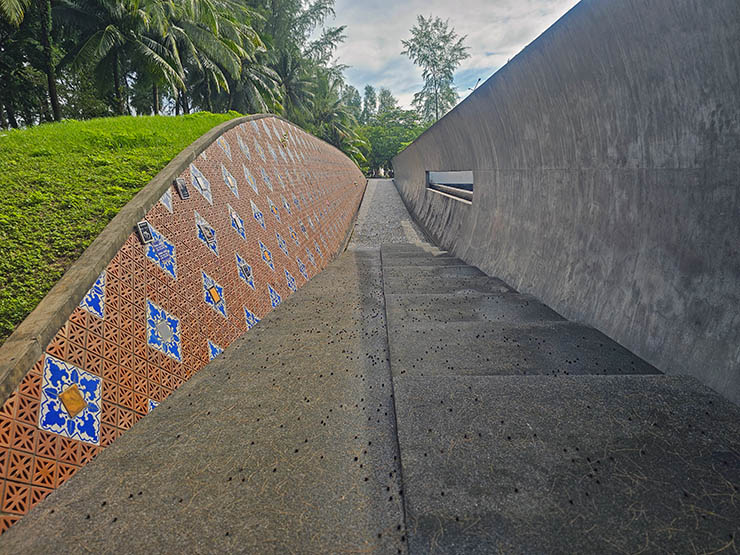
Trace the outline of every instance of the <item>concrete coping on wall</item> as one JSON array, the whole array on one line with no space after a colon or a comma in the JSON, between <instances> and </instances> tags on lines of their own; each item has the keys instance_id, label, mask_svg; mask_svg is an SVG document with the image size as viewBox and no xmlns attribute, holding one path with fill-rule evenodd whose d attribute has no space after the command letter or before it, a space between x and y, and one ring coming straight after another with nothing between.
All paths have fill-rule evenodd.
<instances>
[{"instance_id":1,"label":"concrete coping on wall","mask_svg":"<svg viewBox=\"0 0 740 555\"><path fill-rule=\"evenodd\" d=\"M5 402L29 370L43 354L46 348L77 306L81 300L133 231L137 222L141 221L183 171L222 134L243 123L271 117L296 125L274 114L257 114L232 119L213 128L197 139L174 158L126 204L45 296L37 306L21 323L0 348L0 404Z\"/></svg>"}]
</instances>

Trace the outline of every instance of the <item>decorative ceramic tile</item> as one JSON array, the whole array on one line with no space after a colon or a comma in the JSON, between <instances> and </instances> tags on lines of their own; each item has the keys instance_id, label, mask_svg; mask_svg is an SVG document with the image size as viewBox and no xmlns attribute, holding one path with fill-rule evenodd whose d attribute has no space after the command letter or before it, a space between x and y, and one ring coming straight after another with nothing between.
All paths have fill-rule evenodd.
<instances>
[{"instance_id":1,"label":"decorative ceramic tile","mask_svg":"<svg viewBox=\"0 0 740 555\"><path fill-rule=\"evenodd\" d=\"M230 205L227 204L227 208L228 210L231 223L231 227L236 230L241 237L246 240L246 233L243 220Z\"/></svg>"},{"instance_id":2,"label":"decorative ceramic tile","mask_svg":"<svg viewBox=\"0 0 740 555\"><path fill-rule=\"evenodd\" d=\"M243 171L245 179L257 196L259 193L256 182L250 171L247 167L243 165Z\"/></svg>"},{"instance_id":3,"label":"decorative ceramic tile","mask_svg":"<svg viewBox=\"0 0 740 555\"><path fill-rule=\"evenodd\" d=\"M295 279L290 272L286 269L283 271L285 272L286 280L289 289L294 292L297 291L297 287Z\"/></svg>"},{"instance_id":4,"label":"decorative ceramic tile","mask_svg":"<svg viewBox=\"0 0 740 555\"><path fill-rule=\"evenodd\" d=\"M39 427L43 430L88 443L98 445L100 440L101 392L101 378L46 354L43 369L42 395L39 411ZM82 409L71 413L63 401L66 392L73 393L81 402Z\"/></svg>"},{"instance_id":5,"label":"decorative ceramic tile","mask_svg":"<svg viewBox=\"0 0 740 555\"><path fill-rule=\"evenodd\" d=\"M300 210L301 209L300 202L298 198L294 193L292 195L293 201L298 210Z\"/></svg>"},{"instance_id":6,"label":"decorative ceramic tile","mask_svg":"<svg viewBox=\"0 0 740 555\"><path fill-rule=\"evenodd\" d=\"M243 155L247 158L247 160L251 161L251 154L248 146L243 140L241 136L242 135L237 134L237 141L241 151L242 151Z\"/></svg>"},{"instance_id":7,"label":"decorative ceramic tile","mask_svg":"<svg viewBox=\"0 0 740 555\"><path fill-rule=\"evenodd\" d=\"M275 172L279 183L280 184L282 189L285 190L286 188L285 182L283 180L279 172L277 171Z\"/></svg>"},{"instance_id":8,"label":"decorative ceramic tile","mask_svg":"<svg viewBox=\"0 0 740 555\"><path fill-rule=\"evenodd\" d=\"M299 271L303 277L307 280L309 279L306 266L305 265L301 260L300 258L296 258L297 266L298 264Z\"/></svg>"},{"instance_id":9,"label":"decorative ceramic tile","mask_svg":"<svg viewBox=\"0 0 740 555\"><path fill-rule=\"evenodd\" d=\"M212 278L202 271L202 277L204 296L204 301L225 318L227 318L227 314L224 296L223 293L224 289Z\"/></svg>"},{"instance_id":10,"label":"decorative ceramic tile","mask_svg":"<svg viewBox=\"0 0 740 555\"><path fill-rule=\"evenodd\" d=\"M105 315L105 293L106 273L104 270L99 276L96 281L82 300L79 307L81 307L99 318L103 319Z\"/></svg>"},{"instance_id":11,"label":"decorative ceramic tile","mask_svg":"<svg viewBox=\"0 0 740 555\"><path fill-rule=\"evenodd\" d=\"M264 262L274 271L274 265L271 253L267 247L259 240L259 245L261 257Z\"/></svg>"},{"instance_id":12,"label":"decorative ceramic tile","mask_svg":"<svg viewBox=\"0 0 740 555\"><path fill-rule=\"evenodd\" d=\"M278 158L272 146L268 143L268 149L275 163L279 162L278 161Z\"/></svg>"},{"instance_id":13,"label":"decorative ceramic tile","mask_svg":"<svg viewBox=\"0 0 740 555\"><path fill-rule=\"evenodd\" d=\"M278 306L281 302L281 297L275 289L269 284L268 285L268 291L270 299L271 305L274 308Z\"/></svg>"},{"instance_id":14,"label":"decorative ceramic tile","mask_svg":"<svg viewBox=\"0 0 740 555\"><path fill-rule=\"evenodd\" d=\"M279 248L283 251L286 256L289 256L287 245L285 241L282 237L279 232L276 232L276 237L278 244Z\"/></svg>"},{"instance_id":15,"label":"decorative ceramic tile","mask_svg":"<svg viewBox=\"0 0 740 555\"><path fill-rule=\"evenodd\" d=\"M284 208L288 214L288 215L292 215L292 211L291 210L290 205L284 195L281 195L281 201Z\"/></svg>"},{"instance_id":16,"label":"decorative ceramic tile","mask_svg":"<svg viewBox=\"0 0 740 555\"><path fill-rule=\"evenodd\" d=\"M148 409L148 413L152 412L152 410L153 410L159 406L159 402L156 401L152 399L148 399L147 407Z\"/></svg>"},{"instance_id":17,"label":"decorative ceramic tile","mask_svg":"<svg viewBox=\"0 0 740 555\"><path fill-rule=\"evenodd\" d=\"M303 220L299 220L298 222L300 230L304 235L307 239L308 237L308 235L307 230L305 226L302 221Z\"/></svg>"},{"instance_id":18,"label":"decorative ceramic tile","mask_svg":"<svg viewBox=\"0 0 740 555\"><path fill-rule=\"evenodd\" d=\"M239 278L243 280L255 291L254 277L253 276L252 268L237 252L236 257L236 261Z\"/></svg>"},{"instance_id":19,"label":"decorative ceramic tile","mask_svg":"<svg viewBox=\"0 0 740 555\"><path fill-rule=\"evenodd\" d=\"M244 310L247 329L248 330L252 329L260 320L257 316L245 307Z\"/></svg>"},{"instance_id":20,"label":"decorative ceramic tile","mask_svg":"<svg viewBox=\"0 0 740 555\"><path fill-rule=\"evenodd\" d=\"M216 345L216 344L209 340L208 342L209 356L209 361L211 361L217 357L222 353L223 353L223 349Z\"/></svg>"},{"instance_id":21,"label":"decorative ceramic tile","mask_svg":"<svg viewBox=\"0 0 740 555\"><path fill-rule=\"evenodd\" d=\"M237 181L233 176L223 164L221 164L221 170L223 179L228 188L232 191L236 198L239 198L239 194Z\"/></svg>"},{"instance_id":22,"label":"decorative ceramic tile","mask_svg":"<svg viewBox=\"0 0 740 555\"><path fill-rule=\"evenodd\" d=\"M191 182L193 186L212 206L213 200L210 183L195 165L191 164L190 166Z\"/></svg>"},{"instance_id":23,"label":"decorative ceramic tile","mask_svg":"<svg viewBox=\"0 0 740 555\"><path fill-rule=\"evenodd\" d=\"M253 129L258 136L260 132L259 126L257 124L256 120L252 120L250 123Z\"/></svg>"},{"instance_id":24,"label":"decorative ceramic tile","mask_svg":"<svg viewBox=\"0 0 740 555\"><path fill-rule=\"evenodd\" d=\"M307 219L310 226L313 231L315 228L314 224L310 215L309 215Z\"/></svg>"},{"instance_id":25,"label":"decorative ceramic tile","mask_svg":"<svg viewBox=\"0 0 740 555\"><path fill-rule=\"evenodd\" d=\"M264 163L265 161L266 163L266 159L264 151L258 142L256 138L254 138L254 144L255 150L258 154Z\"/></svg>"},{"instance_id":26,"label":"decorative ceramic tile","mask_svg":"<svg viewBox=\"0 0 740 555\"><path fill-rule=\"evenodd\" d=\"M277 207L268 196L267 199L269 207L270 212L272 213L278 222L281 222L281 218Z\"/></svg>"},{"instance_id":27,"label":"decorative ceramic tile","mask_svg":"<svg viewBox=\"0 0 740 555\"><path fill-rule=\"evenodd\" d=\"M272 192L274 191L271 179L267 173L264 168L260 168L262 178L264 183L267 185L268 189Z\"/></svg>"},{"instance_id":28,"label":"decorative ceramic tile","mask_svg":"<svg viewBox=\"0 0 740 555\"><path fill-rule=\"evenodd\" d=\"M290 227L289 225L289 233L291 238L292 238L296 245L300 245L298 235L291 225Z\"/></svg>"},{"instance_id":29,"label":"decorative ceramic tile","mask_svg":"<svg viewBox=\"0 0 740 555\"><path fill-rule=\"evenodd\" d=\"M263 213L259 209L254 202L250 198L250 202L254 219L256 220L263 229L266 229L266 225Z\"/></svg>"},{"instance_id":30,"label":"decorative ceramic tile","mask_svg":"<svg viewBox=\"0 0 740 555\"><path fill-rule=\"evenodd\" d=\"M229 160L232 160L231 150L228 142L222 134L216 141L218 145L223 151L225 153Z\"/></svg>"},{"instance_id":31,"label":"decorative ceramic tile","mask_svg":"<svg viewBox=\"0 0 740 555\"><path fill-rule=\"evenodd\" d=\"M209 249L214 254L218 257L218 245L216 233L212 226L203 218L199 215L198 211L194 211L196 226L196 232L197 236Z\"/></svg>"},{"instance_id":32,"label":"decorative ceramic tile","mask_svg":"<svg viewBox=\"0 0 740 555\"><path fill-rule=\"evenodd\" d=\"M156 305L147 299L147 342L148 346L170 357L179 362L182 362L181 342L180 323L179 319L169 314L162 308Z\"/></svg>"},{"instance_id":33,"label":"decorative ceramic tile","mask_svg":"<svg viewBox=\"0 0 740 555\"><path fill-rule=\"evenodd\" d=\"M315 239L314 240L314 246L316 251L323 260L324 255L323 254L323 253Z\"/></svg>"},{"instance_id":34,"label":"decorative ceramic tile","mask_svg":"<svg viewBox=\"0 0 740 555\"><path fill-rule=\"evenodd\" d=\"M172 189L168 188L165 192L160 199L160 201L171 214L173 213L172 196Z\"/></svg>"},{"instance_id":35,"label":"decorative ceramic tile","mask_svg":"<svg viewBox=\"0 0 740 555\"><path fill-rule=\"evenodd\" d=\"M153 240L146 245L146 256L175 280L177 272L175 248L174 244L170 242L152 226L150 224L150 230L152 234Z\"/></svg>"},{"instance_id":36,"label":"decorative ceramic tile","mask_svg":"<svg viewBox=\"0 0 740 555\"><path fill-rule=\"evenodd\" d=\"M315 268L316 266L315 258L314 256L308 248L307 246L305 249L306 253L306 255L308 259Z\"/></svg>"}]
</instances>

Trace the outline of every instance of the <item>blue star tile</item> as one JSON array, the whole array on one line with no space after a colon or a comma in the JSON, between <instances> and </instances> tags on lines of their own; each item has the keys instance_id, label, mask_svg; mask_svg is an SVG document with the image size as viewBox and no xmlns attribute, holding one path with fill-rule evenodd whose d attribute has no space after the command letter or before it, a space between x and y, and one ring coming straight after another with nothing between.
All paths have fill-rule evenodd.
<instances>
[{"instance_id":1,"label":"blue star tile","mask_svg":"<svg viewBox=\"0 0 740 555\"><path fill-rule=\"evenodd\" d=\"M243 165L243 171L245 179L250 186L257 195L259 194L255 178L252 175L250 171L247 167Z\"/></svg>"},{"instance_id":2,"label":"blue star tile","mask_svg":"<svg viewBox=\"0 0 740 555\"><path fill-rule=\"evenodd\" d=\"M300 207L300 202L299 200L294 193L292 195L293 201L296 207L300 210L301 206Z\"/></svg>"},{"instance_id":3,"label":"blue star tile","mask_svg":"<svg viewBox=\"0 0 740 555\"><path fill-rule=\"evenodd\" d=\"M224 288L209 276L205 272L201 271L202 275L203 288L204 292L204 301L225 318L227 318L227 314L223 292Z\"/></svg>"},{"instance_id":4,"label":"blue star tile","mask_svg":"<svg viewBox=\"0 0 740 555\"><path fill-rule=\"evenodd\" d=\"M314 241L314 244L316 252L319 254L322 259L323 259L323 255L322 251L319 246L315 239Z\"/></svg>"},{"instance_id":5,"label":"blue star tile","mask_svg":"<svg viewBox=\"0 0 740 555\"><path fill-rule=\"evenodd\" d=\"M226 204L230 215L231 227L236 230L241 237L246 240L246 233L243 220L230 205Z\"/></svg>"},{"instance_id":6,"label":"blue star tile","mask_svg":"<svg viewBox=\"0 0 740 555\"><path fill-rule=\"evenodd\" d=\"M42 394L39 412L39 428L46 431L91 444L99 444L100 438L100 426L102 381L100 377L91 374L53 357L46 355L44 362L42 384ZM65 408L59 396L72 386L76 386L86 405L84 409L73 418L69 414Z\"/></svg>"},{"instance_id":7,"label":"blue star tile","mask_svg":"<svg viewBox=\"0 0 740 555\"><path fill-rule=\"evenodd\" d=\"M210 183L194 164L190 165L191 182L193 187L212 205L213 201Z\"/></svg>"},{"instance_id":8,"label":"blue star tile","mask_svg":"<svg viewBox=\"0 0 740 555\"><path fill-rule=\"evenodd\" d=\"M286 256L290 256L288 251L286 242L278 232L276 232L276 236L278 243L279 248L283 251Z\"/></svg>"},{"instance_id":9,"label":"blue star tile","mask_svg":"<svg viewBox=\"0 0 740 555\"><path fill-rule=\"evenodd\" d=\"M265 168L260 168L263 181L271 192L273 191L273 186L271 180L269 176L264 169Z\"/></svg>"},{"instance_id":10,"label":"blue star tile","mask_svg":"<svg viewBox=\"0 0 740 555\"><path fill-rule=\"evenodd\" d=\"M236 257L236 261L238 272L239 277L243 280L254 290L255 288L254 279L252 270L251 266L247 264L245 260L241 258L237 252Z\"/></svg>"},{"instance_id":11,"label":"blue star tile","mask_svg":"<svg viewBox=\"0 0 740 555\"><path fill-rule=\"evenodd\" d=\"M224 181L227 186L237 198L239 198L238 185L236 180L233 176L223 164L221 164L222 176Z\"/></svg>"},{"instance_id":12,"label":"blue star tile","mask_svg":"<svg viewBox=\"0 0 740 555\"><path fill-rule=\"evenodd\" d=\"M260 253L264 262L274 271L274 266L273 259L271 253L267 247L260 240L259 243Z\"/></svg>"},{"instance_id":13,"label":"blue star tile","mask_svg":"<svg viewBox=\"0 0 740 555\"><path fill-rule=\"evenodd\" d=\"M268 290L271 303L271 306L274 308L278 306L281 302L281 297L275 289L269 284L268 285Z\"/></svg>"},{"instance_id":14,"label":"blue star tile","mask_svg":"<svg viewBox=\"0 0 740 555\"><path fill-rule=\"evenodd\" d=\"M175 246L161 235L155 228L150 225L150 229L152 233L153 239L147 246L146 251L146 256L174 279L176 279L176 261Z\"/></svg>"},{"instance_id":15,"label":"blue star tile","mask_svg":"<svg viewBox=\"0 0 740 555\"><path fill-rule=\"evenodd\" d=\"M226 140L222 134L216 141L216 142L219 146L224 152L227 156L230 161L232 158L230 146L228 142Z\"/></svg>"},{"instance_id":16,"label":"blue star tile","mask_svg":"<svg viewBox=\"0 0 740 555\"><path fill-rule=\"evenodd\" d=\"M248 146L243 140L241 136L242 135L237 134L237 139L240 149L246 158L251 161L251 154Z\"/></svg>"},{"instance_id":17,"label":"blue star tile","mask_svg":"<svg viewBox=\"0 0 740 555\"><path fill-rule=\"evenodd\" d=\"M270 212L272 213L278 222L281 222L281 218L278 209L269 197L267 197L267 199L269 207Z\"/></svg>"},{"instance_id":18,"label":"blue star tile","mask_svg":"<svg viewBox=\"0 0 740 555\"><path fill-rule=\"evenodd\" d=\"M155 408L159 406L159 402L156 401L152 399L149 399L148 402L148 413L152 412Z\"/></svg>"},{"instance_id":19,"label":"blue star tile","mask_svg":"<svg viewBox=\"0 0 740 555\"><path fill-rule=\"evenodd\" d=\"M162 308L156 305L147 299L147 342L148 346L174 359L179 362L182 362L181 342L180 323L179 319L169 314Z\"/></svg>"},{"instance_id":20,"label":"blue star tile","mask_svg":"<svg viewBox=\"0 0 740 555\"><path fill-rule=\"evenodd\" d=\"M299 258L296 259L298 266L299 270L301 274L307 281L309 278L305 264Z\"/></svg>"},{"instance_id":21,"label":"blue star tile","mask_svg":"<svg viewBox=\"0 0 740 555\"><path fill-rule=\"evenodd\" d=\"M255 314L250 311L245 307L244 309L247 328L247 330L252 329L260 320Z\"/></svg>"},{"instance_id":22,"label":"blue star tile","mask_svg":"<svg viewBox=\"0 0 740 555\"><path fill-rule=\"evenodd\" d=\"M294 292L297 291L297 287L295 279L286 268L284 271L285 272L286 280L289 289Z\"/></svg>"},{"instance_id":23,"label":"blue star tile","mask_svg":"<svg viewBox=\"0 0 740 555\"><path fill-rule=\"evenodd\" d=\"M305 237L308 238L307 230L305 226L302 221L300 219L298 223L301 230Z\"/></svg>"},{"instance_id":24,"label":"blue star tile","mask_svg":"<svg viewBox=\"0 0 740 555\"><path fill-rule=\"evenodd\" d=\"M266 229L266 225L263 213L259 209L254 202L250 199L251 206L254 218L259 224L263 229Z\"/></svg>"},{"instance_id":25,"label":"blue star tile","mask_svg":"<svg viewBox=\"0 0 740 555\"><path fill-rule=\"evenodd\" d=\"M99 318L103 319L105 312L105 290L106 274L104 270L99 276L96 281L82 300L79 307L81 307Z\"/></svg>"},{"instance_id":26,"label":"blue star tile","mask_svg":"<svg viewBox=\"0 0 740 555\"><path fill-rule=\"evenodd\" d=\"M214 343L209 340L208 339L209 357L209 361L211 361L217 357L222 353L223 353L223 349L218 346Z\"/></svg>"},{"instance_id":27,"label":"blue star tile","mask_svg":"<svg viewBox=\"0 0 740 555\"><path fill-rule=\"evenodd\" d=\"M215 230L213 228L210 224L195 211L196 231L197 236L209 249L214 254L218 257L218 244Z\"/></svg>"},{"instance_id":28,"label":"blue star tile","mask_svg":"<svg viewBox=\"0 0 740 555\"><path fill-rule=\"evenodd\" d=\"M294 241L296 245L300 245L300 244L297 233L296 232L291 225L290 227L289 225L289 232L291 237Z\"/></svg>"}]
</instances>

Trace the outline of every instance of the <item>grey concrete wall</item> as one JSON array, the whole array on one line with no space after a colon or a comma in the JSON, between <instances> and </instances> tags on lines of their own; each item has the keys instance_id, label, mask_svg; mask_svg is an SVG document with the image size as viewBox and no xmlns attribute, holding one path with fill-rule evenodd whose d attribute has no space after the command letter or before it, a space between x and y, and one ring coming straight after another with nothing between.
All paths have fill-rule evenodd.
<instances>
[{"instance_id":1,"label":"grey concrete wall","mask_svg":"<svg viewBox=\"0 0 740 555\"><path fill-rule=\"evenodd\" d=\"M469 97L394 159L395 178L402 196L416 218L438 242L468 262L543 300L566 316L594 326L669 374L691 374L733 401L740 402L740 1L730 0L583 0ZM424 170L474 170L475 190L472 206L425 191Z\"/></svg>"}]
</instances>

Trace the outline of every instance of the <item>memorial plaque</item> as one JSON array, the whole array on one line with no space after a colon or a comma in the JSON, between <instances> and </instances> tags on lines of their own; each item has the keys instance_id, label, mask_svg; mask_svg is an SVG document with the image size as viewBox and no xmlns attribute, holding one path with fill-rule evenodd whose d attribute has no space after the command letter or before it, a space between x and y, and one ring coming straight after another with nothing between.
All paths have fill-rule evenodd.
<instances>
[{"instance_id":1,"label":"memorial plaque","mask_svg":"<svg viewBox=\"0 0 740 555\"><path fill-rule=\"evenodd\" d=\"M178 194L183 201L189 199L190 195L189 189L187 187L186 181L182 178L177 178L175 181L175 186L177 190Z\"/></svg>"},{"instance_id":2,"label":"memorial plaque","mask_svg":"<svg viewBox=\"0 0 740 555\"><path fill-rule=\"evenodd\" d=\"M143 244L147 244L152 242L154 238L149 225L147 221L145 220L138 223L136 227L140 239Z\"/></svg>"}]
</instances>

